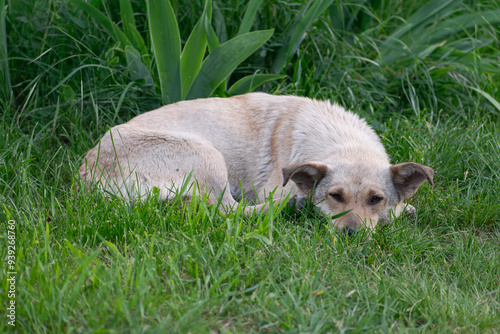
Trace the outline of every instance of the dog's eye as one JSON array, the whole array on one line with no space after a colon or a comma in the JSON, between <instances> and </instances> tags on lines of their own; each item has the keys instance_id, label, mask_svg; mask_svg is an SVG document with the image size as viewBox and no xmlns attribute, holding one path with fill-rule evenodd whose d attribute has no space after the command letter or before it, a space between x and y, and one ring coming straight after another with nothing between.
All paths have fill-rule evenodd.
<instances>
[{"instance_id":1,"label":"dog's eye","mask_svg":"<svg viewBox=\"0 0 500 334\"><path fill-rule=\"evenodd\" d=\"M343 200L342 196L340 194L336 193L330 193L329 195L334 199L339 202L342 202Z\"/></svg>"},{"instance_id":2,"label":"dog's eye","mask_svg":"<svg viewBox=\"0 0 500 334\"><path fill-rule=\"evenodd\" d=\"M371 205L376 204L382 201L383 199L382 197L376 196L372 196L370 200L370 203Z\"/></svg>"}]
</instances>

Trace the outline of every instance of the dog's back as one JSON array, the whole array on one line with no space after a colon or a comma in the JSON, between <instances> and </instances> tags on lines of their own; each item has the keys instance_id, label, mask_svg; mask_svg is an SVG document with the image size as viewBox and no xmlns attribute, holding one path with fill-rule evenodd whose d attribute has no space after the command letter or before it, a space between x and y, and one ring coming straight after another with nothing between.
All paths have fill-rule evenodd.
<instances>
[{"instance_id":1,"label":"dog's back","mask_svg":"<svg viewBox=\"0 0 500 334\"><path fill-rule=\"evenodd\" d=\"M223 155L234 179L246 179L250 177L255 185L268 178L275 163L279 170L290 164L306 161L323 161L333 156L337 158L343 156L348 159L355 155L379 160L389 164L389 159L376 133L357 115L329 102L294 96L278 96L261 93L251 93L229 98L212 98L178 102L138 116L131 120L126 125L158 131L194 134L210 141Z\"/></svg>"}]
</instances>

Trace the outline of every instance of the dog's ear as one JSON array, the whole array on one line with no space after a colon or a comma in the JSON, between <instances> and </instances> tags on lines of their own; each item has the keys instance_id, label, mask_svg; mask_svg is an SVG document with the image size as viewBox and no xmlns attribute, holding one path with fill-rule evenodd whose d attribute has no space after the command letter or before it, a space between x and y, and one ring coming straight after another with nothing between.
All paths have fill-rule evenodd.
<instances>
[{"instance_id":1,"label":"dog's ear","mask_svg":"<svg viewBox=\"0 0 500 334\"><path fill-rule=\"evenodd\" d=\"M283 183L283 187L287 184L290 179L297 185L302 192L307 193L313 188L315 183L320 180L326 175L327 171L327 167L326 165L314 162L310 162L306 163L295 164L290 166L282 169L284 182Z\"/></svg>"},{"instance_id":2,"label":"dog's ear","mask_svg":"<svg viewBox=\"0 0 500 334\"><path fill-rule=\"evenodd\" d=\"M390 166L390 170L392 177L393 182L395 186L403 198L406 199L412 196L417 191L419 186L426 180L433 186L433 178L434 172L432 168L412 162L408 162Z\"/></svg>"}]
</instances>

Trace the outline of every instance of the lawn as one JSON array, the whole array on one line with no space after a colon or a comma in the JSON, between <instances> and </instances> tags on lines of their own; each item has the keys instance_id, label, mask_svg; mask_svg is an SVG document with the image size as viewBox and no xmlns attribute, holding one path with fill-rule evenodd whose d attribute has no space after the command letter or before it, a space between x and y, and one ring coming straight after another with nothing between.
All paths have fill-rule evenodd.
<instances>
[{"instance_id":1,"label":"lawn","mask_svg":"<svg viewBox=\"0 0 500 334\"><path fill-rule=\"evenodd\" d=\"M267 1L214 0L210 24L220 45L236 36L243 22L250 22L251 31L274 29L273 35L208 94L229 97L231 85L249 74L274 74L255 90L332 100L364 117L381 136L393 163L412 161L430 166L435 170L434 188L425 183L410 201L418 210L418 216L401 218L370 236L366 230L349 237L339 233L311 208L297 215L287 208L244 218L239 211L225 217L201 198L190 202L165 203L154 193L144 200L131 203L93 189L79 189L76 174L84 156L108 129L165 103L166 97L152 50L146 3L141 0L131 1L138 32L146 44L139 59L150 67L130 67L133 54L111 35L103 24L68 0L0 0L0 9L6 5L5 28L0 27L0 122L0 273L1 332L38 333L82 332L223 333L272 332L303 333L369 332L500 333L500 5L497 1L415 0L376 1ZM205 9L202 2L172 1L172 9L177 19L182 48ZM90 2L122 29L119 1ZM249 20L252 5L256 8L254 20Z\"/></svg>"}]
</instances>

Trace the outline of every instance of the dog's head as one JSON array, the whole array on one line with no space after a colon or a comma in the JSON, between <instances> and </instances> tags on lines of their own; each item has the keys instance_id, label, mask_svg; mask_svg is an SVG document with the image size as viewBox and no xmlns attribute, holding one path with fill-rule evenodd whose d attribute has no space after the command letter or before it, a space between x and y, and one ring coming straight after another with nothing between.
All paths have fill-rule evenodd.
<instances>
[{"instance_id":1,"label":"dog's head","mask_svg":"<svg viewBox=\"0 0 500 334\"><path fill-rule=\"evenodd\" d=\"M426 180L433 186L433 168L411 162L388 166L384 165L378 166L372 166L349 164L338 166L329 165L316 162L308 162L293 165L283 169L284 186L292 180L303 194L310 197L314 205L320 208L323 213L327 215L349 212L333 221L339 230L350 232L364 226L374 229L378 223L387 224L395 217L399 216L405 209L404 200L411 197Z\"/></svg>"}]
</instances>

